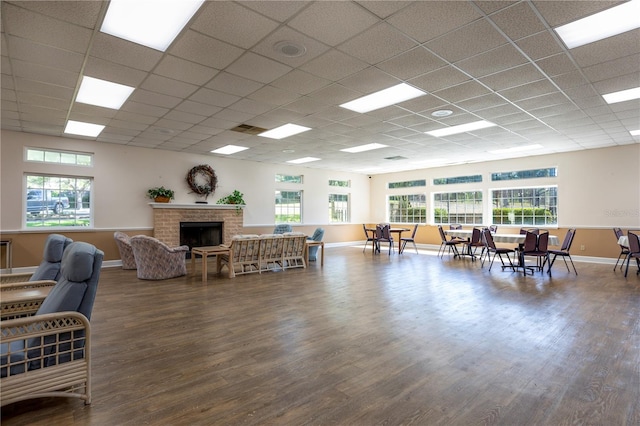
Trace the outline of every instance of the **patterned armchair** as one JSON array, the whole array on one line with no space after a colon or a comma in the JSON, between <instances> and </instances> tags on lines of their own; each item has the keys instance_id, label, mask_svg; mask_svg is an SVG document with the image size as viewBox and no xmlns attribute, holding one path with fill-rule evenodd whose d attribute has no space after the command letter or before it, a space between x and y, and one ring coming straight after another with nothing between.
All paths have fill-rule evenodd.
<instances>
[{"instance_id":1,"label":"patterned armchair","mask_svg":"<svg viewBox=\"0 0 640 426\"><path fill-rule=\"evenodd\" d=\"M50 234L46 239L43 252L43 259L37 268L33 273L20 273L4 274L0 276L0 282L4 284L30 281L52 280L56 281L60 278L61 265L61 261L63 257L63 253L66 248L73 240L62 235L58 234Z\"/></svg>"},{"instance_id":2,"label":"patterned armchair","mask_svg":"<svg viewBox=\"0 0 640 426\"><path fill-rule=\"evenodd\" d=\"M130 237L126 234L117 230L114 234L114 238L119 251L122 263L122 269L130 270L137 269L133 252L130 242Z\"/></svg>"},{"instance_id":3,"label":"patterned armchair","mask_svg":"<svg viewBox=\"0 0 640 426\"><path fill-rule=\"evenodd\" d=\"M185 245L172 248L155 238L143 235L138 235L130 238L130 242L137 267L137 276L139 279L152 280L161 280L187 275L185 257L189 247Z\"/></svg>"}]
</instances>

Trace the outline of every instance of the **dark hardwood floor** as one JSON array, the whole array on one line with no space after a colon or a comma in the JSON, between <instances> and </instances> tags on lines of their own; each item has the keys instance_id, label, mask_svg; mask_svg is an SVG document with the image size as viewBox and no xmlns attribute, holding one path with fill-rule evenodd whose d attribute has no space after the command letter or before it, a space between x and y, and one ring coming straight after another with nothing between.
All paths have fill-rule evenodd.
<instances>
[{"instance_id":1,"label":"dark hardwood floor","mask_svg":"<svg viewBox=\"0 0 640 426\"><path fill-rule=\"evenodd\" d=\"M439 258L432 252L373 255L359 247L328 248L324 268L315 263L304 269L239 276L233 280L210 273L208 284L201 282L199 267L195 275L163 281L140 281L132 270L104 269L93 314L93 403L86 407L79 399L49 398L18 403L2 408L2 425L399 425L489 425L640 425L640 281L634 264L627 279L610 265L577 263L579 276L569 273L560 258L551 276L539 273L527 277L495 267L491 270L467 259Z\"/></svg>"}]
</instances>

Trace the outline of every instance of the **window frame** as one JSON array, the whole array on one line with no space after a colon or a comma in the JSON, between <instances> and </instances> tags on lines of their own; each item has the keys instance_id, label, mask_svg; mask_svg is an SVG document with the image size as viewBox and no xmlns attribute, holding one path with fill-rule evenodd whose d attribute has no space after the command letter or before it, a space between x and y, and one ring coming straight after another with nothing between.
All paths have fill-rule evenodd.
<instances>
[{"instance_id":1,"label":"window frame","mask_svg":"<svg viewBox=\"0 0 640 426\"><path fill-rule=\"evenodd\" d=\"M441 224L458 223L468 225L482 225L484 222L484 207L485 203L484 198L484 191L480 189L476 189L474 190L445 191L431 192L432 208L432 219L434 224ZM437 215L438 203L442 200L436 200L436 196L446 194L450 195L453 194L465 194L465 196L471 193L475 195L480 194L480 202L474 195L473 200L473 204L474 209L471 213L473 220L472 222L467 222L466 217L467 213L459 213L456 208L455 220L451 220L452 215L450 208L447 208L447 221L437 221ZM465 214L465 220L460 220L459 214ZM475 211L478 206L479 208L479 212ZM458 204L457 199L454 201ZM479 216L479 220L475 219ZM450 201L450 199L443 202Z\"/></svg>"},{"instance_id":2,"label":"window frame","mask_svg":"<svg viewBox=\"0 0 640 426\"><path fill-rule=\"evenodd\" d=\"M274 211L274 222L277 224L286 223L299 224L303 223L303 189L276 189L274 195L274 202L275 206ZM299 211L298 215L299 219L298 221L292 220L288 220L284 221L278 219L284 216L288 218L297 215L290 213L289 209L283 213L282 208L282 193L286 193L288 192L295 193L299 193L299 205L298 209ZM278 193L280 196L280 202L278 202Z\"/></svg>"},{"instance_id":3,"label":"window frame","mask_svg":"<svg viewBox=\"0 0 640 426\"><path fill-rule=\"evenodd\" d=\"M489 190L490 197L489 201L491 220L493 224L508 226L525 226L548 227L558 227L558 202L559 196L558 189L558 185L552 184L547 185L524 186L497 188L492 188ZM522 202L518 208L514 202L514 207L496 205L496 198L495 194L500 191L518 191L541 190L548 190L552 189L556 192L550 197L555 199L555 204L545 205L545 207L534 206L525 207ZM513 221L508 213L506 217L512 223L504 222L506 216L502 213L497 217L495 213L495 209L508 209L510 208L514 210ZM537 215L535 210L542 208L548 210L551 218L555 218L556 221L548 222L546 213L543 215ZM524 209L533 209L531 217L533 223L525 222L524 218L530 215L524 215ZM516 209L520 209L521 213L519 217L520 221L515 215ZM535 203L534 199L535 194L530 199Z\"/></svg>"},{"instance_id":4,"label":"window frame","mask_svg":"<svg viewBox=\"0 0 640 426\"><path fill-rule=\"evenodd\" d=\"M53 165L59 165L79 167L93 167L94 163L94 153L76 151L53 149L30 147L24 147L24 161L27 163L48 164ZM44 155L42 160L29 159L30 153L40 152ZM84 164L78 163L78 156L86 156L90 160L88 164ZM60 161L55 161L47 160L47 154L59 155ZM67 162L61 161L65 155L75 157L75 162Z\"/></svg>"},{"instance_id":5,"label":"window frame","mask_svg":"<svg viewBox=\"0 0 640 426\"><path fill-rule=\"evenodd\" d=\"M386 199L386 218L389 223L414 223L427 224L427 213L428 205L426 192L419 192L421 193L399 194L387 194ZM402 207L400 207L397 216L392 216L393 212L393 208L391 204L393 197L421 197L424 204L424 213L421 215L409 215L408 211L410 208L414 210L422 208L422 207L406 207L406 213L402 212ZM408 204L412 202L412 200L405 200ZM400 199L392 201L397 201L401 203L403 200ZM421 219L423 220L416 220L416 218Z\"/></svg>"},{"instance_id":6,"label":"window frame","mask_svg":"<svg viewBox=\"0 0 640 426\"><path fill-rule=\"evenodd\" d=\"M57 229L63 229L67 230L80 228L85 229L94 227L94 212L92 191L94 187L94 178L89 176L58 175L49 173L36 173L24 172L23 177L22 228L26 230L44 229L48 230ZM75 199L69 200L69 207L64 207L63 213L56 213L50 209L49 203L40 203L40 209L36 202L29 206L29 199L28 195L30 191L42 191L46 199L48 193L52 193L53 197L67 198L75 192ZM88 196L88 207L84 208L85 196ZM78 207L77 200L79 196L82 204ZM37 183L37 179L42 179L42 183ZM74 224L67 225L61 224L70 222ZM84 219L88 214L88 220ZM84 180L84 185L77 186L83 183Z\"/></svg>"},{"instance_id":7,"label":"window frame","mask_svg":"<svg viewBox=\"0 0 640 426\"><path fill-rule=\"evenodd\" d=\"M328 196L329 218L329 223L351 223L351 193L329 193ZM334 220L334 214L335 210L332 206L332 196L346 197L346 201L342 200L338 201L346 203L346 218L343 218L343 220Z\"/></svg>"}]
</instances>

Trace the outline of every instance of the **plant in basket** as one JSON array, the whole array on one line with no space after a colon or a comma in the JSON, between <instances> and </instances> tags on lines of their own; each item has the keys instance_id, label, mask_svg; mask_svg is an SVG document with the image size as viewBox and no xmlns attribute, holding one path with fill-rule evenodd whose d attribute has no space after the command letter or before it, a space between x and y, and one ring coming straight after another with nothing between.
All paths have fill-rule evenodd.
<instances>
[{"instance_id":1,"label":"plant in basket","mask_svg":"<svg viewBox=\"0 0 640 426\"><path fill-rule=\"evenodd\" d=\"M149 189L147 193L148 198L152 199L156 202L162 202L167 203L174 198L174 191L170 189L164 188L162 185L161 187L157 187Z\"/></svg>"}]
</instances>

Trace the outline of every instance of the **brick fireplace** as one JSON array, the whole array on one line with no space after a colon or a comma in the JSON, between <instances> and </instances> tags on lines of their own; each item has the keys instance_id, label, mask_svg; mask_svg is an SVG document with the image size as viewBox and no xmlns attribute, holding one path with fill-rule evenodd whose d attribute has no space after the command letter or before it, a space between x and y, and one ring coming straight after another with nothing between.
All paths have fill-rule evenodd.
<instances>
[{"instance_id":1,"label":"brick fireplace","mask_svg":"<svg viewBox=\"0 0 640 426\"><path fill-rule=\"evenodd\" d=\"M223 244L229 244L233 235L239 234L243 234L243 209L237 210L235 206L221 205L195 204L153 203L148 204L153 208L154 230L154 237L162 241L171 247L180 246L180 222L224 222L223 231Z\"/></svg>"}]
</instances>

